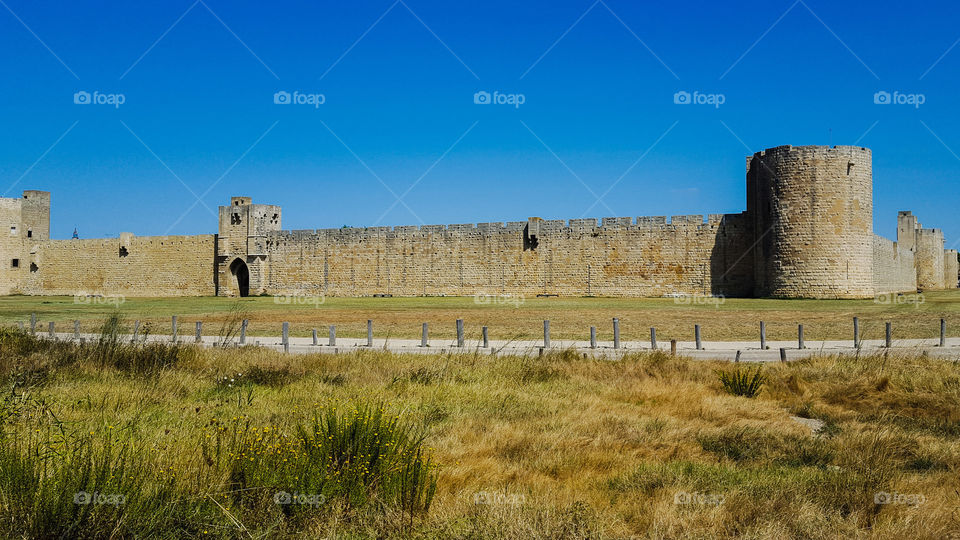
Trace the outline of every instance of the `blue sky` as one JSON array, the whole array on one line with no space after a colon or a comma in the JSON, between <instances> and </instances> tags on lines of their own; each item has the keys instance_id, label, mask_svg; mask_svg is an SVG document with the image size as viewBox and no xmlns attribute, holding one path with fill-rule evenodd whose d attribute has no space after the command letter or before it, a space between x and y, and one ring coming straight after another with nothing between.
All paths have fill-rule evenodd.
<instances>
[{"instance_id":1,"label":"blue sky","mask_svg":"<svg viewBox=\"0 0 960 540\"><path fill-rule=\"evenodd\" d=\"M955 2L924 2L881 9L871 2L777 1L654 3L613 0L454 3L421 0L344 2L232 2L214 0L147 3L1 0L0 11L0 186L8 197L28 188L53 192L52 236L65 239L77 226L82 237L216 232L215 208L237 194L284 207L284 228L459 223L590 217L724 213L744 210L744 157L756 150L783 144L859 144L873 149L876 232L893 238L897 210L912 209L926 226L944 228L950 246L960 240L956 211L960 158L958 85L960 5ZM323 96L323 104L274 104L275 93ZM675 94L682 91L719 104L674 104ZM521 105L473 102L481 91ZM921 105L873 102L878 91Z\"/></svg>"}]
</instances>

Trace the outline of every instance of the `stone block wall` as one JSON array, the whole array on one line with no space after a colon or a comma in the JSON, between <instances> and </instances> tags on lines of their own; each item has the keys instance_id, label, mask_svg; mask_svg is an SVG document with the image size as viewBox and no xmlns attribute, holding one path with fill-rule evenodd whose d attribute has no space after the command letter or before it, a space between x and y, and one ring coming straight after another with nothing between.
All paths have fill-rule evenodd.
<instances>
[{"instance_id":1,"label":"stone block wall","mask_svg":"<svg viewBox=\"0 0 960 540\"><path fill-rule=\"evenodd\" d=\"M866 298L874 295L873 252L872 163L870 149L851 146L782 146L756 153L749 161L747 177L748 211L754 219L759 248L755 250L756 296L811 298Z\"/></svg>"},{"instance_id":2,"label":"stone block wall","mask_svg":"<svg viewBox=\"0 0 960 540\"><path fill-rule=\"evenodd\" d=\"M958 261L958 250L945 250L944 259L944 288L949 289L957 289L960 271L960 261Z\"/></svg>"},{"instance_id":3,"label":"stone block wall","mask_svg":"<svg viewBox=\"0 0 960 540\"><path fill-rule=\"evenodd\" d=\"M706 222L701 216L638 218L605 218L598 227L596 220L549 220L531 219L526 222L468 224L443 226L354 228L282 232L269 236L270 254L265 263L266 292L270 294L324 294L332 296L362 296L376 294L411 296L499 294L593 296L657 296L683 294L746 296L752 289L752 258L748 253L748 220L741 214L711 216Z\"/></svg>"},{"instance_id":4,"label":"stone block wall","mask_svg":"<svg viewBox=\"0 0 960 540\"><path fill-rule=\"evenodd\" d=\"M903 249L895 242L879 236L874 236L873 261L875 294L881 294L897 292L917 292L917 276L913 251Z\"/></svg>"},{"instance_id":5,"label":"stone block wall","mask_svg":"<svg viewBox=\"0 0 960 540\"><path fill-rule=\"evenodd\" d=\"M944 288L944 238L941 229L925 229L919 228L917 232L916 265L918 287L922 290L936 290Z\"/></svg>"},{"instance_id":6,"label":"stone block wall","mask_svg":"<svg viewBox=\"0 0 960 540\"><path fill-rule=\"evenodd\" d=\"M35 253L30 253L30 261L36 268L30 267L17 292L25 294L66 295L89 294L137 296L198 296L215 294L214 273L216 235L138 237L125 232L120 238L93 239L50 240L37 244Z\"/></svg>"}]
</instances>

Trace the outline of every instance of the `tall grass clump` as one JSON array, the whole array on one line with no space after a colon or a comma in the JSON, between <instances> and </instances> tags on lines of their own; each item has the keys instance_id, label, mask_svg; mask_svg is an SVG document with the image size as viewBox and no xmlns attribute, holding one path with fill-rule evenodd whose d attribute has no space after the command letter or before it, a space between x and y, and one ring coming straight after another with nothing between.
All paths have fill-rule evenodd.
<instances>
[{"instance_id":1,"label":"tall grass clump","mask_svg":"<svg viewBox=\"0 0 960 540\"><path fill-rule=\"evenodd\" d=\"M724 391L731 395L752 398L756 397L759 393L766 381L766 377L762 371L762 366L757 366L756 370L746 369L737 369L731 372L719 370L717 372L719 380Z\"/></svg>"},{"instance_id":2,"label":"tall grass clump","mask_svg":"<svg viewBox=\"0 0 960 540\"><path fill-rule=\"evenodd\" d=\"M83 538L148 535L157 530L173 531L184 519L187 509L175 504L173 482L149 481L150 473L142 450L125 438L117 438L116 434L72 431L62 426L48 426L19 437L4 427L0 432L0 537L59 538ZM189 508L195 514L199 508Z\"/></svg>"},{"instance_id":3,"label":"tall grass clump","mask_svg":"<svg viewBox=\"0 0 960 540\"><path fill-rule=\"evenodd\" d=\"M362 403L346 410L326 406L309 422L299 425L293 434L282 433L271 427L255 427L238 421L231 429L218 429L217 440L204 450L230 462L229 485L238 505L249 508L258 506L269 512L278 511L290 516L315 510L311 507L337 505L345 511L368 509L394 509L409 517L425 514L430 507L437 485L436 466L425 451L423 430L388 412L384 406Z\"/></svg>"},{"instance_id":4,"label":"tall grass clump","mask_svg":"<svg viewBox=\"0 0 960 540\"><path fill-rule=\"evenodd\" d=\"M76 365L92 367L98 369L114 369L120 372L132 375L154 376L163 370L174 367L186 350L180 345L155 342L135 342L127 341L122 316L115 314L105 320L95 341L90 346L68 341L46 339L13 329L0 328L0 376L5 376L26 370L37 373Z\"/></svg>"}]
</instances>

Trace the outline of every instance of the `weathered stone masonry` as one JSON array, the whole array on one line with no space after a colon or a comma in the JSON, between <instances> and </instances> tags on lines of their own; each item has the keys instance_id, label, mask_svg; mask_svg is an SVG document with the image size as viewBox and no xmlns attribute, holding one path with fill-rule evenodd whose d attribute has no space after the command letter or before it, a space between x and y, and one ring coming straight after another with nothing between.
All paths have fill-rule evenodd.
<instances>
[{"instance_id":1,"label":"weathered stone masonry","mask_svg":"<svg viewBox=\"0 0 960 540\"><path fill-rule=\"evenodd\" d=\"M172 296L282 294L346 296L390 295L399 296L510 294L516 295L617 296L711 295L828 298L863 298L885 293L958 287L958 252L945 249L942 231L923 228L909 211L899 213L896 243L873 234L871 150L852 146L780 146L747 157L747 210L739 214L692 216L585 219L565 221L534 218L519 222L282 231L280 206L255 204L247 197L236 197L220 208L218 235L139 237L123 232L118 239L49 240L50 193L29 190L19 199L0 199L0 220L8 221L11 235L0 234L0 252L9 262L0 269L0 294L121 294L131 296Z\"/></svg>"}]
</instances>

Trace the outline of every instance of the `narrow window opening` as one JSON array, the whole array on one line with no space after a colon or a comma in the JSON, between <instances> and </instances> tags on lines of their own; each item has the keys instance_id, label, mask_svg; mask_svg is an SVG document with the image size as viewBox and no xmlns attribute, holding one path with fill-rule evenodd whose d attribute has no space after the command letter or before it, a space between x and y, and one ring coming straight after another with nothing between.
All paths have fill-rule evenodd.
<instances>
[{"instance_id":1,"label":"narrow window opening","mask_svg":"<svg viewBox=\"0 0 960 540\"><path fill-rule=\"evenodd\" d=\"M119 249L119 256L121 257L125 257L128 255L128 251L126 247L122 246Z\"/></svg>"},{"instance_id":2,"label":"narrow window opening","mask_svg":"<svg viewBox=\"0 0 960 540\"><path fill-rule=\"evenodd\" d=\"M35 263L31 263L30 266L30 272L36 272L38 271L38 267Z\"/></svg>"},{"instance_id":3,"label":"narrow window opening","mask_svg":"<svg viewBox=\"0 0 960 540\"><path fill-rule=\"evenodd\" d=\"M537 235L529 233L529 226L524 228L523 235L523 250L534 250L539 246L539 241Z\"/></svg>"},{"instance_id":4,"label":"narrow window opening","mask_svg":"<svg viewBox=\"0 0 960 540\"><path fill-rule=\"evenodd\" d=\"M849 176L854 165L854 163L850 162L848 162L847 171L847 175Z\"/></svg>"},{"instance_id":5,"label":"narrow window opening","mask_svg":"<svg viewBox=\"0 0 960 540\"><path fill-rule=\"evenodd\" d=\"M240 214L238 213L233 213L231 217L231 224L240 224L241 222Z\"/></svg>"},{"instance_id":6,"label":"narrow window opening","mask_svg":"<svg viewBox=\"0 0 960 540\"><path fill-rule=\"evenodd\" d=\"M27 237L30 238L32 238L32 230L28 229L27 233Z\"/></svg>"},{"instance_id":7,"label":"narrow window opening","mask_svg":"<svg viewBox=\"0 0 960 540\"><path fill-rule=\"evenodd\" d=\"M13 260L12 258L11 267L14 268L19 268L19 259L15 258Z\"/></svg>"}]
</instances>

